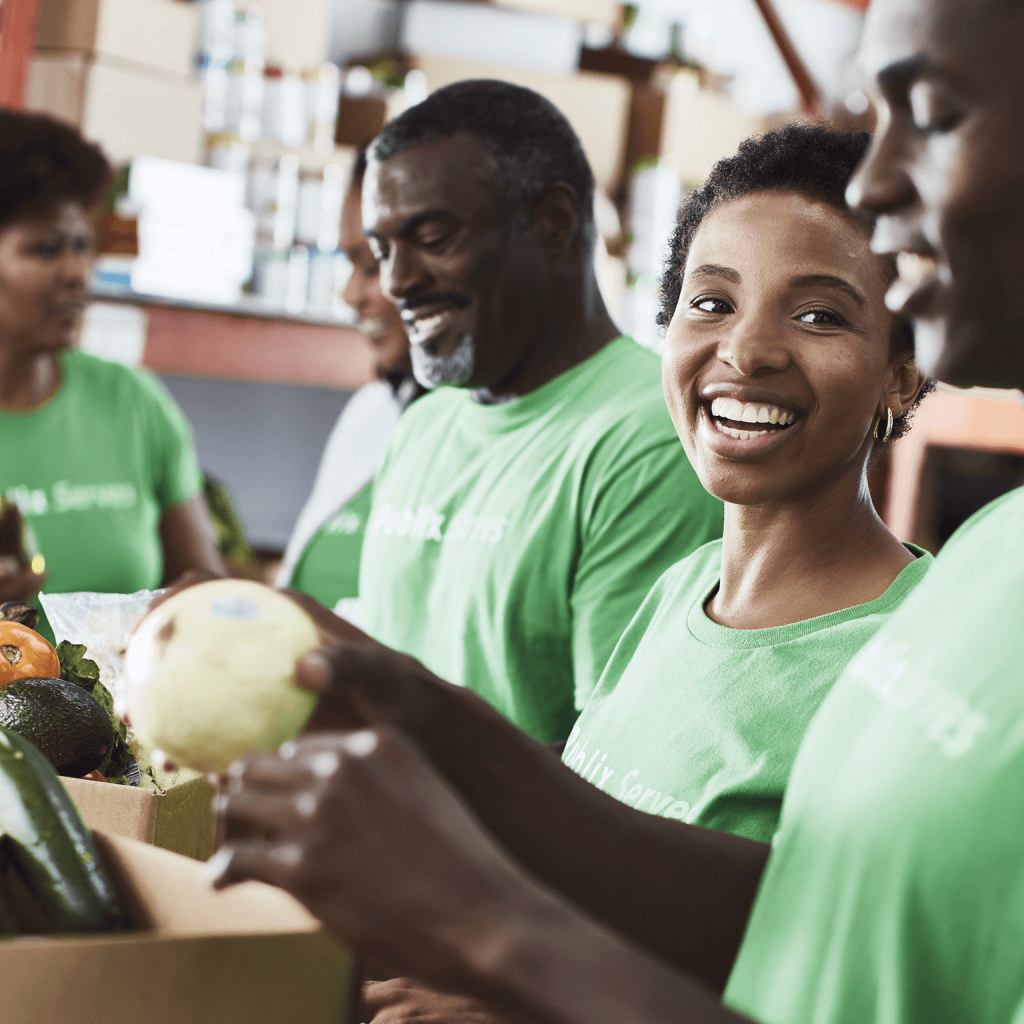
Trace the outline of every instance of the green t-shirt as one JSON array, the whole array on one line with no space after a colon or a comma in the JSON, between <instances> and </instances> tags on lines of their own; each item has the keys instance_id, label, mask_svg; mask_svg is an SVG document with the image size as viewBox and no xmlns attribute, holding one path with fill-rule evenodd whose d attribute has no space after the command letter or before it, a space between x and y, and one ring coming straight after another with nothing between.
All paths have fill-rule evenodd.
<instances>
[{"instance_id":1,"label":"green t-shirt","mask_svg":"<svg viewBox=\"0 0 1024 1024\"><path fill-rule=\"evenodd\" d=\"M379 640L417 657L444 679L471 688L541 742L565 739L579 711L592 691L616 642L663 569L722 532L723 506L703 489L678 441L664 403L657 355L622 337L577 366L525 396L499 405L477 404L466 390L443 388L419 400L401 418L376 481L372 515L363 550L360 592L366 629Z\"/></svg>"},{"instance_id":2,"label":"green t-shirt","mask_svg":"<svg viewBox=\"0 0 1024 1024\"><path fill-rule=\"evenodd\" d=\"M768 842L774 834L791 766L809 721L843 669L923 577L933 557L914 547L917 560L906 566L885 593L872 602L785 626L745 630L727 628L711 620L703 609L720 582L722 541L711 542L663 574L620 640L595 692L572 731L563 756L564 762L599 788L640 810Z\"/></svg>"},{"instance_id":3,"label":"green t-shirt","mask_svg":"<svg viewBox=\"0 0 1024 1024\"><path fill-rule=\"evenodd\" d=\"M725 997L730 1006L770 1024L999 1024L1024 1020L1024 489L991 503L964 525L944 547L925 580L848 667L817 714L796 759L772 853Z\"/></svg>"},{"instance_id":4,"label":"green t-shirt","mask_svg":"<svg viewBox=\"0 0 1024 1024\"><path fill-rule=\"evenodd\" d=\"M372 500L373 484L371 480L317 531L304 550L293 573L290 586L309 595L327 608L333 608L339 600L358 597L360 556Z\"/></svg>"},{"instance_id":5,"label":"green t-shirt","mask_svg":"<svg viewBox=\"0 0 1024 1024\"><path fill-rule=\"evenodd\" d=\"M46 561L48 592L88 591L125 593L157 587L162 581L163 555L158 526L163 509L182 504L200 491L202 481L193 451L190 429L170 395L155 376L73 349L61 354L62 383L54 397L41 408L23 413L0 412L0 491L19 505ZM50 636L48 624L41 619L41 631Z\"/></svg>"}]
</instances>

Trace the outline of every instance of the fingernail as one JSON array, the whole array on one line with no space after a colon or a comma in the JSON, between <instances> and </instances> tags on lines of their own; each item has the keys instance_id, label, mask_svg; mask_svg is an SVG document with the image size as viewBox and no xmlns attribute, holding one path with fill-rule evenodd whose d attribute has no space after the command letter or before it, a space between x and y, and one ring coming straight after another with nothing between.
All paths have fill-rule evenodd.
<instances>
[{"instance_id":1,"label":"fingernail","mask_svg":"<svg viewBox=\"0 0 1024 1024\"><path fill-rule=\"evenodd\" d=\"M331 663L325 655L318 651L312 651L303 657L299 664L301 670L299 684L307 689L324 692L328 689L331 681L332 673Z\"/></svg>"}]
</instances>

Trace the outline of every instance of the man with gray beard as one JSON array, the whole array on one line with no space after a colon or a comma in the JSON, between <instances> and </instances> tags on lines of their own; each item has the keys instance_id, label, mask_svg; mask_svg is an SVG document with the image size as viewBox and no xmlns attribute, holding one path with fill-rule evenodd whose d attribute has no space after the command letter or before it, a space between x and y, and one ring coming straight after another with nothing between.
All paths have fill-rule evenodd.
<instances>
[{"instance_id":1,"label":"man with gray beard","mask_svg":"<svg viewBox=\"0 0 1024 1024\"><path fill-rule=\"evenodd\" d=\"M416 657L440 676L474 690L537 740L564 741L621 634L659 574L699 546L722 535L722 505L705 492L680 447L661 393L659 359L619 333L602 302L594 271L593 177L578 139L563 116L546 99L526 89L496 81L469 81L446 87L388 124L371 145L363 195L363 227L380 264L382 288L399 307L410 338L413 369L420 384L433 390L402 418L378 476L362 558L360 587L366 630L379 641Z\"/></svg>"}]
</instances>

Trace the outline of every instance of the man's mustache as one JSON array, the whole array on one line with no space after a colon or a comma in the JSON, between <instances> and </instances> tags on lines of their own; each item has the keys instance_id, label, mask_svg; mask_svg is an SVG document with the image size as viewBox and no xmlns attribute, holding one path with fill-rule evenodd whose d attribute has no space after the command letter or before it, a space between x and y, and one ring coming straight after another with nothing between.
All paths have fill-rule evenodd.
<instances>
[{"instance_id":1,"label":"man's mustache","mask_svg":"<svg viewBox=\"0 0 1024 1024\"><path fill-rule=\"evenodd\" d=\"M411 312L423 306L447 304L455 305L459 309L468 308L471 304L472 300L468 297L459 293L451 292L438 292L420 296L410 297L402 301L398 306L401 313Z\"/></svg>"}]
</instances>

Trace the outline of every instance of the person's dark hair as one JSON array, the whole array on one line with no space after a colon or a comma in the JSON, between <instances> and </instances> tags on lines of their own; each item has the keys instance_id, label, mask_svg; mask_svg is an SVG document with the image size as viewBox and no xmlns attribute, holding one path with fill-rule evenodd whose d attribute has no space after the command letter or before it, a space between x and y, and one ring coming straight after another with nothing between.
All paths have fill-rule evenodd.
<instances>
[{"instance_id":1,"label":"person's dark hair","mask_svg":"<svg viewBox=\"0 0 1024 1024\"><path fill-rule=\"evenodd\" d=\"M594 178L580 141L564 115L548 100L534 91L498 80L465 80L440 89L384 126L370 146L370 159L380 160L463 130L477 136L491 157L497 185L513 216L522 224L546 190L556 184L569 184L578 196L581 234L586 242L593 238L593 212Z\"/></svg>"},{"instance_id":2,"label":"person's dark hair","mask_svg":"<svg viewBox=\"0 0 1024 1024\"><path fill-rule=\"evenodd\" d=\"M742 142L736 155L717 161L704 184L686 197L670 241L662 280L658 325L668 327L680 296L686 261L694 238L703 220L716 208L729 201L758 192L791 191L825 203L857 219L864 219L847 205L844 193L871 140L868 132L847 132L824 125L793 124ZM914 331L911 319L894 314L890 335L890 350L893 355L914 354ZM921 391L910 409L895 421L890 440L895 440L907 433L911 412L933 385L929 382ZM879 256L880 263L891 281L897 274L894 256Z\"/></svg>"},{"instance_id":3,"label":"person's dark hair","mask_svg":"<svg viewBox=\"0 0 1024 1024\"><path fill-rule=\"evenodd\" d=\"M46 212L62 201L77 200L87 209L102 199L111 179L111 168L100 148L84 139L74 127L48 116L0 107L0 228L24 217Z\"/></svg>"}]
</instances>

